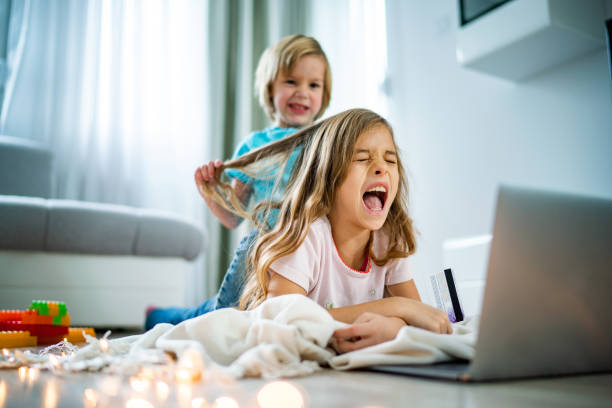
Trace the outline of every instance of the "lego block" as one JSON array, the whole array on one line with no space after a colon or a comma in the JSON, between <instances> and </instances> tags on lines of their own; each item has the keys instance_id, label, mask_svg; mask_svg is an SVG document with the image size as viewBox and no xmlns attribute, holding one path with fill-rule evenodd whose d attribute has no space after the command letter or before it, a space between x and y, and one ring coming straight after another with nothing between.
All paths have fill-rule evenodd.
<instances>
[{"instance_id":1,"label":"lego block","mask_svg":"<svg viewBox=\"0 0 612 408\"><path fill-rule=\"evenodd\" d=\"M0 322L9 321L21 321L24 313L22 310L0 310Z\"/></svg>"},{"instance_id":2,"label":"lego block","mask_svg":"<svg viewBox=\"0 0 612 408\"><path fill-rule=\"evenodd\" d=\"M55 344L62 341L65 337L65 335L59 335L54 336L35 336L37 343L38 346Z\"/></svg>"},{"instance_id":3,"label":"lego block","mask_svg":"<svg viewBox=\"0 0 612 408\"><path fill-rule=\"evenodd\" d=\"M55 325L27 324L22 322L14 321L12 322L0 322L0 330L7 331L27 331L33 336L60 336L68 334L69 330L67 326Z\"/></svg>"},{"instance_id":4,"label":"lego block","mask_svg":"<svg viewBox=\"0 0 612 408\"><path fill-rule=\"evenodd\" d=\"M29 332L25 331L0 331L0 348L32 347L37 346L37 341L36 337L31 336Z\"/></svg>"},{"instance_id":5,"label":"lego block","mask_svg":"<svg viewBox=\"0 0 612 408\"><path fill-rule=\"evenodd\" d=\"M28 310L23 312L23 316L22 321L26 324L36 324L53 325L70 326L70 316L68 313L60 317L61 316L40 315L37 310Z\"/></svg>"},{"instance_id":6,"label":"lego block","mask_svg":"<svg viewBox=\"0 0 612 408\"><path fill-rule=\"evenodd\" d=\"M67 337L66 335L66 340L70 342L75 344L77 343L81 343L85 342L85 338L83 332L91 336L95 337L96 335L94 328L70 328Z\"/></svg>"},{"instance_id":7,"label":"lego block","mask_svg":"<svg viewBox=\"0 0 612 408\"><path fill-rule=\"evenodd\" d=\"M33 310L37 311L39 315L44 316L63 316L67 314L67 308L64 302L52 301L39 300L35 300L30 304L29 310Z\"/></svg>"}]
</instances>

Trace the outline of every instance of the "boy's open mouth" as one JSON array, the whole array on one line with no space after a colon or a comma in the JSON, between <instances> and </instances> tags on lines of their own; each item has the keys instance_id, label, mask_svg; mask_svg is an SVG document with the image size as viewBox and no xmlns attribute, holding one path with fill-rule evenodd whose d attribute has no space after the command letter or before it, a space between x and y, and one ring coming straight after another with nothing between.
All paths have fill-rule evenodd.
<instances>
[{"instance_id":1,"label":"boy's open mouth","mask_svg":"<svg viewBox=\"0 0 612 408\"><path fill-rule=\"evenodd\" d=\"M387 190L384 186L378 185L367 190L363 195L363 201L366 207L370 210L375 211L379 211L383 209L386 201L387 195Z\"/></svg>"}]
</instances>

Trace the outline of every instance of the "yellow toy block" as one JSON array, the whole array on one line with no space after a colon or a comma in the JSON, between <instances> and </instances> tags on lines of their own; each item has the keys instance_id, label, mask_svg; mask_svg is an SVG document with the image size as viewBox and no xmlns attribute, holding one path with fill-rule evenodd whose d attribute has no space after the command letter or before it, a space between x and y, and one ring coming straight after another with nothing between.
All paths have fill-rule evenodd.
<instances>
[{"instance_id":1,"label":"yellow toy block","mask_svg":"<svg viewBox=\"0 0 612 408\"><path fill-rule=\"evenodd\" d=\"M69 328L69 333L65 337L68 342L75 344L86 342L83 332L84 332L88 335L95 337L96 336L94 328Z\"/></svg>"},{"instance_id":2,"label":"yellow toy block","mask_svg":"<svg viewBox=\"0 0 612 408\"><path fill-rule=\"evenodd\" d=\"M0 348L32 347L37 346L37 341L36 337L31 336L28 331L0 331Z\"/></svg>"}]
</instances>

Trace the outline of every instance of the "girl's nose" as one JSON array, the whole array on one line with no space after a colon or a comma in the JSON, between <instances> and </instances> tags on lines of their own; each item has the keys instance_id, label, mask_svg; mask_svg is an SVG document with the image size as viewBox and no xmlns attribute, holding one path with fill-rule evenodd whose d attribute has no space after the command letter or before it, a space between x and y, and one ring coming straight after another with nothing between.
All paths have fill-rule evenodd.
<instances>
[{"instance_id":1,"label":"girl's nose","mask_svg":"<svg viewBox=\"0 0 612 408\"><path fill-rule=\"evenodd\" d=\"M380 175L384 174L387 170L386 162L383 160L375 160L373 166L375 175Z\"/></svg>"}]
</instances>

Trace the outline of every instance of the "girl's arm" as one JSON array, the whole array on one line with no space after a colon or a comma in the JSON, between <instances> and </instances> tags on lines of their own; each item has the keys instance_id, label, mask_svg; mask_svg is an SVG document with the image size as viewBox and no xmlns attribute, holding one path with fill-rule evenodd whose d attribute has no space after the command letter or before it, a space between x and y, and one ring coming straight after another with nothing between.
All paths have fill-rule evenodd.
<instances>
[{"instance_id":1,"label":"girl's arm","mask_svg":"<svg viewBox=\"0 0 612 408\"><path fill-rule=\"evenodd\" d=\"M400 318L407 324L429 330L438 333L452 333L452 328L446 314L442 311L421 302L416 292L417 299L399 296L394 296L355 305L331 309L327 310L335 320L353 324L363 314L367 312L389 317ZM268 298L288 294L299 294L306 295L306 291L299 285L276 273L272 273L268 286ZM413 294L412 290L416 291L416 285L411 289L410 281L414 285L413 280L393 286L392 290L400 292L404 289L407 294Z\"/></svg>"},{"instance_id":2,"label":"girl's arm","mask_svg":"<svg viewBox=\"0 0 612 408\"><path fill-rule=\"evenodd\" d=\"M390 285L386 287L387 290L391 296L398 296L405 297L410 299L421 300L418 290L414 281L414 279L400 283L394 285Z\"/></svg>"},{"instance_id":3,"label":"girl's arm","mask_svg":"<svg viewBox=\"0 0 612 408\"><path fill-rule=\"evenodd\" d=\"M379 313L364 312L349 326L335 331L334 336L337 350L342 353L353 351L394 339L401 328L407 324L424 328L439 333L452 333L452 328L446 315L442 311L420 303L420 297L414 281L410 280L399 284L387 286L387 291L394 297L381 299L391 304L391 310L395 309L393 303L397 302L402 303L411 302L412 305L399 306L402 313L398 317L394 311L390 316L385 306L376 305ZM360 309L351 311L359 314Z\"/></svg>"},{"instance_id":4,"label":"girl's arm","mask_svg":"<svg viewBox=\"0 0 612 408\"><path fill-rule=\"evenodd\" d=\"M208 163L197 169L194 176L198 191L204 199L211 211L219 220L224 226L230 229L234 229L242 222L243 218L227 210L206 195L200 187L204 183L210 183L215 182L214 175L215 170L223 163L220 159L216 161ZM251 186L237 179L232 179L232 187L237 197L244 206L247 203L252 191Z\"/></svg>"},{"instance_id":5,"label":"girl's arm","mask_svg":"<svg viewBox=\"0 0 612 408\"><path fill-rule=\"evenodd\" d=\"M300 286L286 278L278 274L273 272L271 276L270 280L268 284L268 291L267 298L290 294L297 294L306 295L306 291Z\"/></svg>"},{"instance_id":6,"label":"girl's arm","mask_svg":"<svg viewBox=\"0 0 612 408\"><path fill-rule=\"evenodd\" d=\"M348 323L353 323L362 314L368 312L377 314L388 317L397 317L403 320L406 324L422 328L433 332L445 334L452 333L452 327L445 313L438 309L423 303L418 300L398 296L394 296L365 303L328 310L334 319Z\"/></svg>"}]
</instances>

